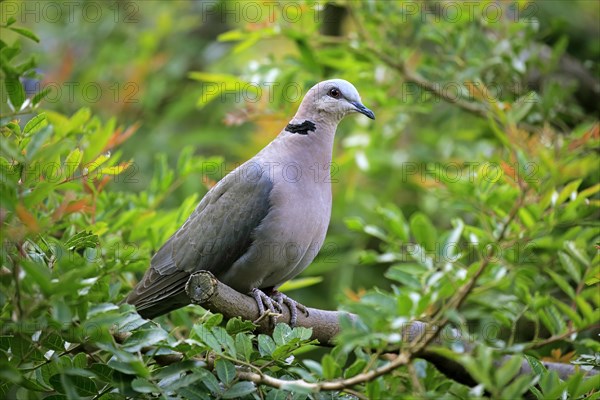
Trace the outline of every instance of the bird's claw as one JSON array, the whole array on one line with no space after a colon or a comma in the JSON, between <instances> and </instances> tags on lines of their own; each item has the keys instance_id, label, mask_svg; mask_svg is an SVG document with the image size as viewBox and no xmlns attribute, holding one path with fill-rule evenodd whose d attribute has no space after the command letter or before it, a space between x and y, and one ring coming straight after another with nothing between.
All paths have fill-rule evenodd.
<instances>
[{"instance_id":1,"label":"bird's claw","mask_svg":"<svg viewBox=\"0 0 600 400\"><path fill-rule=\"evenodd\" d=\"M283 305L285 304L290 311L290 326L293 327L297 324L298 310L308 316L309 312L305 306L297 302L286 295L276 290L269 296L259 289L255 288L251 290L250 294L254 299L258 307L260 315L259 319L255 323L270 315L273 325L275 325L279 316L283 313Z\"/></svg>"},{"instance_id":2,"label":"bird's claw","mask_svg":"<svg viewBox=\"0 0 600 400\"><path fill-rule=\"evenodd\" d=\"M281 310L284 303L290 311L290 326L293 327L295 326L297 321L298 311L299 310L307 316L310 314L307 308L286 295L278 291L274 290L271 297L279 306Z\"/></svg>"},{"instance_id":3,"label":"bird's claw","mask_svg":"<svg viewBox=\"0 0 600 400\"><path fill-rule=\"evenodd\" d=\"M275 326L278 317L284 312L280 303L275 301L259 289L253 288L250 293L254 299L258 307L260 316L255 322L256 323L262 320L265 316L270 316L272 322Z\"/></svg>"}]
</instances>

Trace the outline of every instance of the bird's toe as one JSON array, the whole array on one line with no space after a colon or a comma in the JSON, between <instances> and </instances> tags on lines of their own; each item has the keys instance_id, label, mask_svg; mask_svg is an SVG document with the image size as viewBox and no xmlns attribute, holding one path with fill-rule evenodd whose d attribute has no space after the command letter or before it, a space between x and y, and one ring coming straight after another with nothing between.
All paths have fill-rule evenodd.
<instances>
[{"instance_id":1,"label":"bird's toe","mask_svg":"<svg viewBox=\"0 0 600 400\"><path fill-rule=\"evenodd\" d=\"M267 295L259 289L255 288L251 290L250 294L255 301L258 307L260 316L255 322L256 323L260 322L263 318L267 317L271 317L271 320L274 326L278 318L282 314L283 310L281 304L276 301Z\"/></svg>"},{"instance_id":2,"label":"bird's toe","mask_svg":"<svg viewBox=\"0 0 600 400\"><path fill-rule=\"evenodd\" d=\"M294 327L297 323L298 311L299 310L307 316L310 314L307 308L286 295L278 291L274 291L270 297L282 308L284 303L290 311L290 326Z\"/></svg>"}]
</instances>

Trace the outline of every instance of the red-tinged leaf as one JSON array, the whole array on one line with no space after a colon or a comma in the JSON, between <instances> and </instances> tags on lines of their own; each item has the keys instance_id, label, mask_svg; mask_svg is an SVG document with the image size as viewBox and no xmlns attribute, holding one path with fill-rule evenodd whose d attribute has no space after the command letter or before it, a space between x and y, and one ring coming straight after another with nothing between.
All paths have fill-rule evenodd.
<instances>
[{"instance_id":1,"label":"red-tinged leaf","mask_svg":"<svg viewBox=\"0 0 600 400\"><path fill-rule=\"evenodd\" d=\"M141 123L137 122L130 126L123 132L121 128L116 129L113 134L109 139L107 143L102 151L105 152L112 149L117 146L121 144L131 137L139 128L141 125Z\"/></svg>"},{"instance_id":2,"label":"red-tinged leaf","mask_svg":"<svg viewBox=\"0 0 600 400\"><path fill-rule=\"evenodd\" d=\"M88 201L87 199L84 199L80 200L69 203L65 209L65 215L77 212L86 212L91 211L91 207L89 206Z\"/></svg>"},{"instance_id":3,"label":"red-tinged leaf","mask_svg":"<svg viewBox=\"0 0 600 400\"><path fill-rule=\"evenodd\" d=\"M61 219L65 215L80 211L89 211L93 208L89 206L89 202L87 198L75 201L74 202L75 196L72 192L67 192L61 204L56 209L52 215L52 220L57 221Z\"/></svg>"},{"instance_id":4,"label":"red-tinged leaf","mask_svg":"<svg viewBox=\"0 0 600 400\"><path fill-rule=\"evenodd\" d=\"M99 193L104 189L104 188L112 179L110 176L106 175L102 177L102 178L100 181L96 183L96 192Z\"/></svg>"},{"instance_id":5,"label":"red-tinged leaf","mask_svg":"<svg viewBox=\"0 0 600 400\"><path fill-rule=\"evenodd\" d=\"M513 166L504 161L501 161L501 167L504 173L504 175L514 178L515 176L515 170Z\"/></svg>"},{"instance_id":6,"label":"red-tinged leaf","mask_svg":"<svg viewBox=\"0 0 600 400\"><path fill-rule=\"evenodd\" d=\"M596 139L600 138L600 125L594 124L582 137L574 140L570 143L568 147L571 151L576 149L587 143L592 138Z\"/></svg>"},{"instance_id":7,"label":"red-tinged leaf","mask_svg":"<svg viewBox=\"0 0 600 400\"><path fill-rule=\"evenodd\" d=\"M17 204L16 209L16 213L19 218L28 229L30 232L37 233L40 231L38 222L32 213L31 213L21 204Z\"/></svg>"}]
</instances>

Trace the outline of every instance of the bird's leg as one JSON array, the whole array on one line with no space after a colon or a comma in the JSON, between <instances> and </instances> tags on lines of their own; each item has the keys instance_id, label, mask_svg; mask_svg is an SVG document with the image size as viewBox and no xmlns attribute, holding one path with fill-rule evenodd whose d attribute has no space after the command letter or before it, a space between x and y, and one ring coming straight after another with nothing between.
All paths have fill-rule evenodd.
<instances>
[{"instance_id":1,"label":"bird's leg","mask_svg":"<svg viewBox=\"0 0 600 400\"><path fill-rule=\"evenodd\" d=\"M307 308L286 295L274 289L271 294L271 298L282 308L283 304L287 305L290 311L290 326L294 327L297 321L298 309L302 312L307 316L310 314Z\"/></svg>"},{"instance_id":2,"label":"bird's leg","mask_svg":"<svg viewBox=\"0 0 600 400\"><path fill-rule=\"evenodd\" d=\"M265 315L270 314L273 325L275 325L277 318L283 311L281 304L279 302L275 301L258 288L255 288L251 290L250 294L254 299L258 307L260 315L259 319L256 322L260 321Z\"/></svg>"}]
</instances>

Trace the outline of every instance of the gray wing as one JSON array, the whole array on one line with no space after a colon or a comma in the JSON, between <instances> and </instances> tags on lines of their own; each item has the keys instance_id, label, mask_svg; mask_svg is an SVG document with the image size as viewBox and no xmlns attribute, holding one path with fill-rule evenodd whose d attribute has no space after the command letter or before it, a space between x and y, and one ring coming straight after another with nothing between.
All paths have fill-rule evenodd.
<instances>
[{"instance_id":1,"label":"gray wing","mask_svg":"<svg viewBox=\"0 0 600 400\"><path fill-rule=\"evenodd\" d=\"M273 185L267 174L248 174L242 166L225 177L206 194L197 207L183 225L158 251L151 260L151 265L142 279L129 295L125 301L136 306L139 313L146 318L152 318L188 304L189 299L185 292L185 285L191 273L201 270L207 270L218 276L223 273L248 250L252 243L254 230L258 227L268 213L270 208L269 197Z\"/></svg>"}]
</instances>

